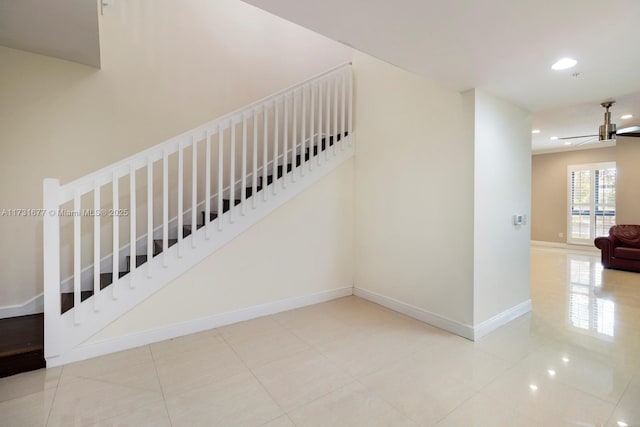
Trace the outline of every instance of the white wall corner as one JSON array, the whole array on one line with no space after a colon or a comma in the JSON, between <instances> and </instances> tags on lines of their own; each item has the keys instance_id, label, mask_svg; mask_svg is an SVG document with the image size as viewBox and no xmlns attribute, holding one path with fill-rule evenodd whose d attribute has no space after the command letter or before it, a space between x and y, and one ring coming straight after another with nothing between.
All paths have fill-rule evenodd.
<instances>
[{"instance_id":1,"label":"white wall corner","mask_svg":"<svg viewBox=\"0 0 640 427\"><path fill-rule=\"evenodd\" d=\"M532 307L531 299L522 302L478 324L473 327L473 337L471 339L475 341L515 319L531 311Z\"/></svg>"},{"instance_id":2,"label":"white wall corner","mask_svg":"<svg viewBox=\"0 0 640 427\"><path fill-rule=\"evenodd\" d=\"M358 287L354 287L353 292L354 295L375 303L423 322L436 327L442 329L470 340L474 340L474 330L472 326L464 324L414 306Z\"/></svg>"},{"instance_id":3,"label":"white wall corner","mask_svg":"<svg viewBox=\"0 0 640 427\"><path fill-rule=\"evenodd\" d=\"M35 314L44 313L44 300L43 293L41 293L30 299L23 304L20 304L0 307L0 319Z\"/></svg>"},{"instance_id":4,"label":"white wall corner","mask_svg":"<svg viewBox=\"0 0 640 427\"><path fill-rule=\"evenodd\" d=\"M201 318L110 339L82 344L74 348L62 356L47 359L47 367L53 367L142 346L161 341L191 334L231 324L274 314L353 295L353 286L338 288L307 295L294 297Z\"/></svg>"}]
</instances>

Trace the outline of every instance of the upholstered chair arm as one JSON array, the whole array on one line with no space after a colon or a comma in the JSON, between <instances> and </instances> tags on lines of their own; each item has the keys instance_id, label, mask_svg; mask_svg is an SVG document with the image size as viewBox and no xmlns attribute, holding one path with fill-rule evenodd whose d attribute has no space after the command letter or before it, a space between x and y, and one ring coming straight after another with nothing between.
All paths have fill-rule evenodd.
<instances>
[{"instance_id":1,"label":"upholstered chair arm","mask_svg":"<svg viewBox=\"0 0 640 427\"><path fill-rule=\"evenodd\" d=\"M601 250L601 257L602 263L605 268L609 268L611 264L611 258L613 254L613 250L615 246L615 238L612 236L608 236L606 237L600 237L596 238L594 242L596 247Z\"/></svg>"}]
</instances>

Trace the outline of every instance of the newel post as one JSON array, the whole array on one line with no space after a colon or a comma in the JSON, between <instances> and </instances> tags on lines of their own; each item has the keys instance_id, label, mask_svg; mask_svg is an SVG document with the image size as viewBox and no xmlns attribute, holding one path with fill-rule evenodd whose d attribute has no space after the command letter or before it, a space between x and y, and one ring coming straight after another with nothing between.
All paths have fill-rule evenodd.
<instances>
[{"instance_id":1,"label":"newel post","mask_svg":"<svg viewBox=\"0 0 640 427\"><path fill-rule=\"evenodd\" d=\"M44 210L43 221L43 251L44 305L44 347L45 359L61 355L61 336L62 332L60 320L61 312L60 287L60 228L58 211L59 207L59 197L60 185L58 180L49 178L43 180L43 206Z\"/></svg>"}]
</instances>

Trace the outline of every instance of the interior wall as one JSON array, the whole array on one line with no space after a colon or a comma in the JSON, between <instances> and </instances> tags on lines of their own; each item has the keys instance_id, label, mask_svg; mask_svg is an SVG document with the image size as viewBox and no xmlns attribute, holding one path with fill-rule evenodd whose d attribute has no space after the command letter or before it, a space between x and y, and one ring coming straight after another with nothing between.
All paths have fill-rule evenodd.
<instances>
[{"instance_id":1,"label":"interior wall","mask_svg":"<svg viewBox=\"0 0 640 427\"><path fill-rule=\"evenodd\" d=\"M567 166L572 165L613 161L617 161L618 173L617 205L619 222L623 210L635 211L632 205L636 205L636 221L640 221L637 215L640 213L640 207L637 203L637 183L640 177L635 170L640 159L639 149L629 148L625 154L631 156L627 162L621 158L618 152L618 146L608 148L579 150L563 152L533 155L531 160L532 180L531 204L532 208L531 221L531 240L536 241L566 243L567 229ZM628 183L624 183L628 176ZM626 152L624 147L621 152Z\"/></svg>"},{"instance_id":2,"label":"interior wall","mask_svg":"<svg viewBox=\"0 0 640 427\"><path fill-rule=\"evenodd\" d=\"M618 137L615 149L616 151L617 183L616 194L617 198L616 203L616 222L619 224L640 224L640 195L639 191L640 181L640 142L638 138L624 137Z\"/></svg>"},{"instance_id":3,"label":"interior wall","mask_svg":"<svg viewBox=\"0 0 640 427\"><path fill-rule=\"evenodd\" d=\"M140 0L133 2L111 2L101 19L102 70L98 70L69 62L16 50L0 47L0 145L0 208L42 208L42 180L47 177L59 178L63 184L163 141L182 132L349 60L351 49L237 0L189 0L178 2L167 0ZM0 263L0 306L21 304L42 292L42 217L0 217Z\"/></svg>"},{"instance_id":4,"label":"interior wall","mask_svg":"<svg viewBox=\"0 0 640 427\"><path fill-rule=\"evenodd\" d=\"M514 225L513 216L518 213L530 218L531 189L531 130L530 114L525 110L480 90L473 90L474 106L475 153L474 174L474 287L474 326L529 300L530 226L528 220L522 225Z\"/></svg>"},{"instance_id":5,"label":"interior wall","mask_svg":"<svg viewBox=\"0 0 640 427\"><path fill-rule=\"evenodd\" d=\"M472 321L473 243L473 136L463 95L364 54L354 52L355 95L354 120L357 132L356 177L356 244L356 263L355 286L416 307L446 319L469 325Z\"/></svg>"},{"instance_id":6,"label":"interior wall","mask_svg":"<svg viewBox=\"0 0 640 427\"><path fill-rule=\"evenodd\" d=\"M223 247L91 338L89 343L149 330L293 297L303 296L352 286L354 267L354 202L353 198L354 163L351 159Z\"/></svg>"}]
</instances>

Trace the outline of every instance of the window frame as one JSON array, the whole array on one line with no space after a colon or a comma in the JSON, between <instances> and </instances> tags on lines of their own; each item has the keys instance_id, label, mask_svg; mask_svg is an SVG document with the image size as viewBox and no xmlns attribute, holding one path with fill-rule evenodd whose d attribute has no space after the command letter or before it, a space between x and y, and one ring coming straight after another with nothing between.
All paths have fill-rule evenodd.
<instances>
[{"instance_id":1,"label":"window frame","mask_svg":"<svg viewBox=\"0 0 640 427\"><path fill-rule=\"evenodd\" d=\"M617 216L617 198L614 207L613 214L602 210L596 212L596 206L602 204L598 201L599 196L597 191L598 187L597 182L598 176L597 171L608 169L616 169L616 183L614 188L617 188L617 166L615 161L610 161L606 162L602 162L573 165L567 166L567 203L566 218L567 222L566 233L566 241L568 244L581 245L592 245L595 238L596 224L596 218L600 212L600 216ZM590 171L590 181L589 208L588 212L589 218L589 238L576 238L572 237L572 223L574 212L579 213L573 207L574 205L572 196L573 192L572 179L572 173L582 171Z\"/></svg>"}]
</instances>

